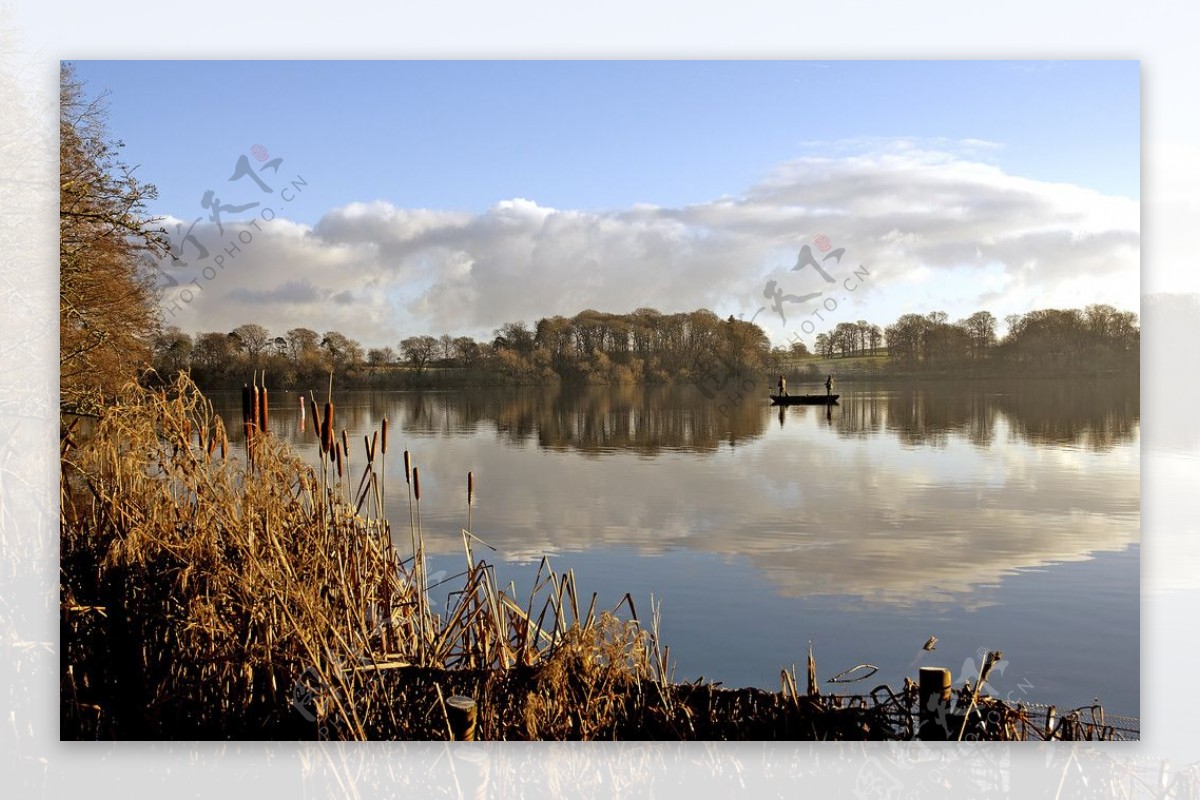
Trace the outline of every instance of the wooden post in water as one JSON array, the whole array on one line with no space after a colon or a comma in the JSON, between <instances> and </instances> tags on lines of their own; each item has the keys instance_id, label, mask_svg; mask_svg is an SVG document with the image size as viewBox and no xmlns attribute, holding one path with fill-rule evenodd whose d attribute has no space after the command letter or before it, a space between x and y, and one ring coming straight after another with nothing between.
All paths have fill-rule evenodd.
<instances>
[{"instance_id":1,"label":"wooden post in water","mask_svg":"<svg viewBox=\"0 0 1200 801\"><path fill-rule=\"evenodd\" d=\"M446 707L454 740L459 741L474 741L476 730L476 705L473 699L460 695L455 695L446 700Z\"/></svg>"},{"instance_id":2,"label":"wooden post in water","mask_svg":"<svg viewBox=\"0 0 1200 801\"><path fill-rule=\"evenodd\" d=\"M939 667L920 667L919 672L919 716L920 726L918 737L922 740L948 740L948 714L952 679L950 670Z\"/></svg>"}]
</instances>

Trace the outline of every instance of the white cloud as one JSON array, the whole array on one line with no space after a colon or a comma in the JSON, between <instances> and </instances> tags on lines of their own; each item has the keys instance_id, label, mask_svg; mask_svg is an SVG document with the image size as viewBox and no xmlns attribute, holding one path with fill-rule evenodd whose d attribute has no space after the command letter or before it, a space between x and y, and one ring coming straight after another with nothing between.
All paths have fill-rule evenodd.
<instances>
[{"instance_id":1,"label":"white cloud","mask_svg":"<svg viewBox=\"0 0 1200 801\"><path fill-rule=\"evenodd\" d=\"M985 307L999 315L1048 306L1103 302L1134 309L1139 293L1139 206L1133 199L1106 196L1082 187L1029 180L968 157L987 143L971 143L955 152L904 141L863 153L798 159L779 166L767 179L739 194L677 209L646 205L600 212L547 208L527 198L505 199L482 214L396 207L386 202L355 203L329 211L313 228L285 221L226 224L223 238L206 222L192 231L212 252L206 263L185 246L194 263L175 271L182 285L168 300L182 309L171 321L189 330L223 330L253 320L277 332L300 325L321 330L339 330L370 345L388 344L413 333L462 333L485 337L503 322L594 308L620 312L648 305L668 311L708 307L720 314L752 314L769 303L762 289L770 278L787 294L840 293L846 317L887 324L906 311L927 312L920 302L936 302L954 318ZM860 263L870 268L870 285L850 298L811 269L793 270L800 247L820 233L846 251L842 261L823 264L839 281ZM794 329L806 306L787 306L788 326L769 308L756 319L778 340ZM242 250L224 254L222 270L211 265L240 234ZM192 279L190 304L179 294Z\"/></svg>"}]
</instances>

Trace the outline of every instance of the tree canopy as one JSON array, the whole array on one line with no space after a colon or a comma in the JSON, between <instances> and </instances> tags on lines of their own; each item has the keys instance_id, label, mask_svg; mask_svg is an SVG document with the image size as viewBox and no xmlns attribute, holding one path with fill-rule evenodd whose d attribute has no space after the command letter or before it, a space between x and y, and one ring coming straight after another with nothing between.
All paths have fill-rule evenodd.
<instances>
[{"instance_id":1,"label":"tree canopy","mask_svg":"<svg viewBox=\"0 0 1200 801\"><path fill-rule=\"evenodd\" d=\"M136 180L133 169L120 161L117 154L123 144L109 137L103 96L89 100L70 65L63 65L60 75L60 370L61 406L80 411L101 402L150 363L152 341L160 326L153 263L168 251L163 233L151 229L155 221L146 215L146 202L155 197L155 187Z\"/></svg>"}]
</instances>

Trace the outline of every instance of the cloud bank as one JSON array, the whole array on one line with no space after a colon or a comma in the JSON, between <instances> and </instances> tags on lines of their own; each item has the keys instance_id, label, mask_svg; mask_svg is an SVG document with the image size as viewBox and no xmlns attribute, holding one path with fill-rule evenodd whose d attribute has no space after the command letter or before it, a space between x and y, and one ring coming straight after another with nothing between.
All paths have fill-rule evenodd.
<instances>
[{"instance_id":1,"label":"cloud bank","mask_svg":"<svg viewBox=\"0 0 1200 801\"><path fill-rule=\"evenodd\" d=\"M738 194L677 208L642 205L602 211L548 208L526 198L504 199L482 213L397 207L384 201L354 203L328 211L313 227L287 221L285 207L272 219L223 221L223 233L206 217L191 227L192 242L176 237L184 264L164 261L164 282L179 281L164 293L167 322L189 330L228 330L243 322L259 322L276 334L298 326L342 332L369 345L393 344L411 334L448 332L485 338L503 322L596 309L623 313L645 305L669 312L707 307L722 315L754 316L778 343L825 303L838 306L815 326L818 333L843 320L867 319L885 325L905 312L947 311L953 319L983 308L998 314L1101 302L1135 310L1139 293L1139 204L1133 199L1108 196L1089 189L1019 177L966 155L901 141L860 155L808 156L778 166L770 175ZM821 262L832 283L812 269L797 266L800 249L822 234L842 257ZM802 303L782 301L782 316L763 290L771 279L783 294L800 297L822 293ZM850 294L845 281L860 264L870 272ZM168 230L183 232L192 221L168 220Z\"/></svg>"}]
</instances>

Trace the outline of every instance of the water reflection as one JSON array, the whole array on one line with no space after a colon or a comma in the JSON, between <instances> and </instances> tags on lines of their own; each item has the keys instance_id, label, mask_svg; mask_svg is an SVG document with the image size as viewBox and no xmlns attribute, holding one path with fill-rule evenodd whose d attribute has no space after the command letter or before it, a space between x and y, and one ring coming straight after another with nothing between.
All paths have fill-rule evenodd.
<instances>
[{"instance_id":1,"label":"water reflection","mask_svg":"<svg viewBox=\"0 0 1200 801\"><path fill-rule=\"evenodd\" d=\"M842 396L837 415L837 431L847 436L870 436L886 429L905 444L944 447L953 435L964 437L975 446L986 447L993 445L999 420L1005 421L1010 435L1023 441L1044 444L1071 445L1100 451L1131 440L1136 433L1140 411L1139 385L1134 379L1067 381L1048 380L955 382L936 381L896 386L862 387Z\"/></svg>"},{"instance_id":2,"label":"water reflection","mask_svg":"<svg viewBox=\"0 0 1200 801\"><path fill-rule=\"evenodd\" d=\"M387 467L387 508L401 552L409 550L402 452L409 448L421 470L424 532L433 570L461 570L461 529L466 523L466 472L475 475L474 532L493 547L500 578L526 590L540 556L551 555L558 570L575 567L583 584L609 606L631 590L643 609L650 592L665 604L666 635L685 675L764 685L777 680L779 667L799 659L803 642L812 638L839 668L867 659L892 670L895 682L932 632L953 660L997 644L1021 659L1022 670L1050 700L1064 703L1074 690L1118 698L1122 711L1136 712L1140 432L1137 385L1034 381L998 383L949 382L843 387L840 405L771 408L764 397L748 397L725 412L689 388L662 387L515 389L445 393L344 393L337 398L338 424L351 434L351 471L362 467L362 440L387 417L393 427ZM272 428L315 462L317 443L310 426L302 433L296 396L272 395ZM214 396L230 424L241 414L238 397Z\"/></svg>"},{"instance_id":3,"label":"water reflection","mask_svg":"<svg viewBox=\"0 0 1200 801\"><path fill-rule=\"evenodd\" d=\"M712 452L723 442L739 443L762 435L765 423L755 403L742 403L725 412L687 387L632 387L628 386L473 392L443 398L444 413L456 417L453 424L438 419L438 414L423 414L424 399L419 397L401 401L411 408L408 418L415 430L427 433L454 433L458 426L471 431L482 421L491 423L507 444L519 445L535 441L540 447L556 450L575 450L591 453L610 451L629 451L652 456L664 450Z\"/></svg>"},{"instance_id":4,"label":"water reflection","mask_svg":"<svg viewBox=\"0 0 1200 801\"><path fill-rule=\"evenodd\" d=\"M409 446L426 477L426 536L433 552L457 553L463 521L461 481L470 468L479 483L476 527L510 562L563 553L628 548L652 555L683 549L750 561L782 596L832 596L892 604L937 602L979 605L995 602L988 589L1020 569L1084 559L1096 551L1120 549L1139 540L1138 394L1136 384L1109 381L1106 385L1043 381L990 383L945 381L928 384L856 387L844 392L839 406L768 407L765 398L747 398L726 412L689 388L659 387L515 389L450 393L349 393L338 402L338 421L359 441L386 416L398 427L387 475L401 476L400 451ZM272 413L272 428L312 451L316 436L300 432L295 403ZM388 497L392 520L408 519L400 493Z\"/></svg>"},{"instance_id":5,"label":"water reflection","mask_svg":"<svg viewBox=\"0 0 1200 801\"><path fill-rule=\"evenodd\" d=\"M779 428L783 427L789 416L793 419L804 419L811 415L822 417L826 425L833 426L835 409L840 411L840 405L817 405L813 406L805 405L783 406L776 407L778 416Z\"/></svg>"},{"instance_id":6,"label":"water reflection","mask_svg":"<svg viewBox=\"0 0 1200 801\"><path fill-rule=\"evenodd\" d=\"M461 392L351 393L339 400L339 422L352 432L367 429L386 416L406 430L420 435L455 436L493 430L504 444L589 452L630 451L649 456L665 451L713 452L723 444L746 444L762 436L767 427L765 397L747 396L738 403L722 406L689 387L624 387L490 389ZM994 445L999 424L1013 440L1103 450L1128 442L1137 434L1140 409L1137 381L1033 381L965 382L946 381L850 387L836 406L794 406L773 408L780 428L789 421L820 418L844 438L869 438L886 432L905 445L944 447L956 436L982 448ZM301 438L297 396L272 399L273 428L287 437ZM233 426L231 432L237 437L241 426Z\"/></svg>"}]
</instances>

